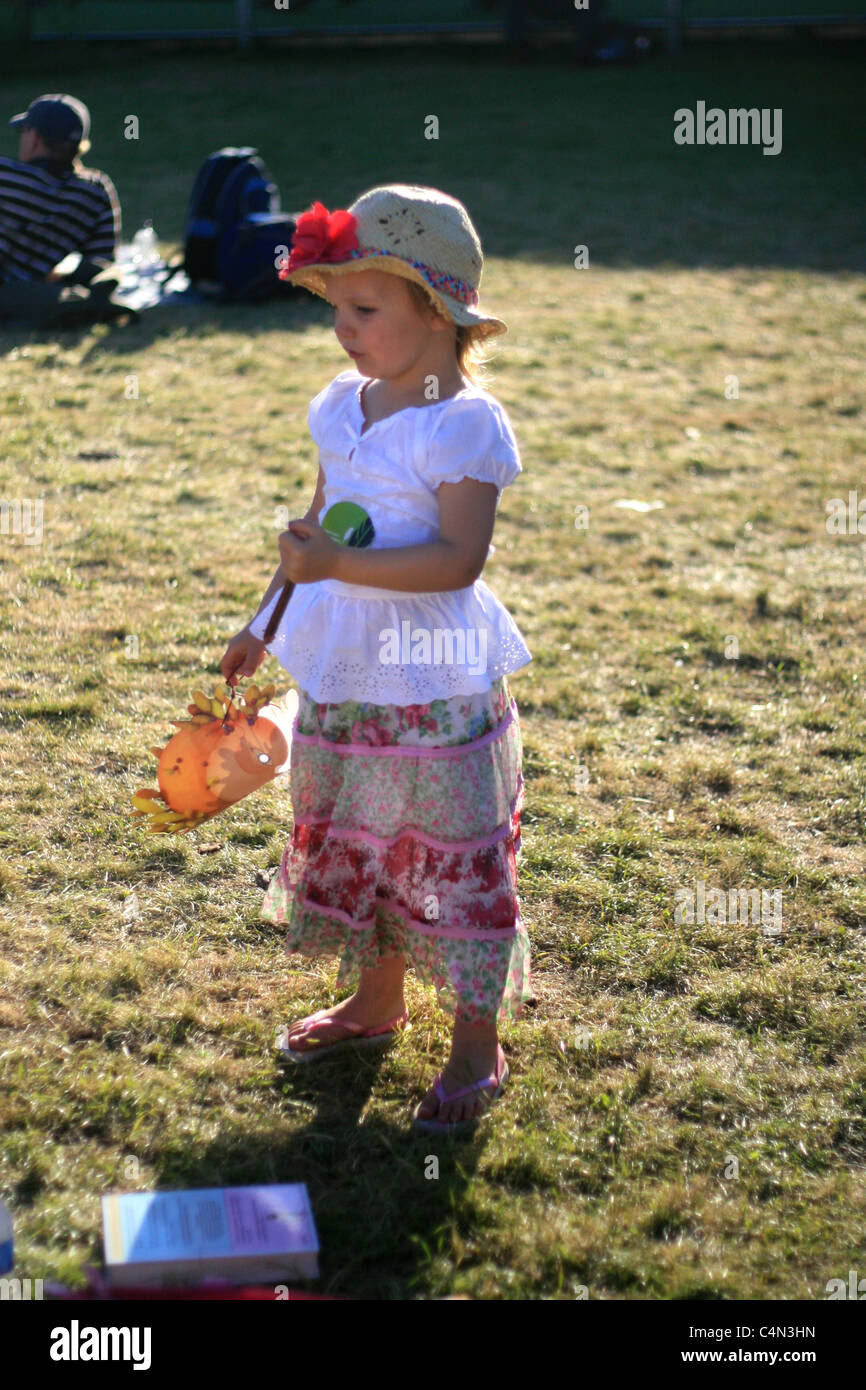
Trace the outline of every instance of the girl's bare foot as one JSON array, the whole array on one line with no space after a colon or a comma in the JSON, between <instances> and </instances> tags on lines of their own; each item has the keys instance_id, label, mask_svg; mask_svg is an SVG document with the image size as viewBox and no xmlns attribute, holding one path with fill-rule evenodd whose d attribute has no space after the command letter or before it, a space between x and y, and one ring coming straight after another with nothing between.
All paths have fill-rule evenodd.
<instances>
[{"instance_id":1,"label":"girl's bare foot","mask_svg":"<svg viewBox=\"0 0 866 1390\"><path fill-rule=\"evenodd\" d=\"M442 1085L447 1095L496 1072L500 1053L496 1024L471 1024L455 1020L450 1059L443 1070ZM495 1087L491 1085L483 1089L449 1102L441 1102L433 1086L427 1093L418 1110L418 1117L422 1119L436 1118L444 1123L454 1123L471 1119L481 1114L488 1106Z\"/></svg>"},{"instance_id":2,"label":"girl's bare foot","mask_svg":"<svg viewBox=\"0 0 866 1390\"><path fill-rule=\"evenodd\" d=\"M405 963L402 957L387 957L375 969L362 969L358 988L354 994L321 1013L320 1023L328 1016L338 1022L343 1019L366 1028L372 1028L398 1017L404 1012L403 982ZM287 1044L294 1051L303 1051L322 1046L323 1041L334 1043L354 1036L352 1030L329 1025L319 1031L318 1023L305 1029L303 1020L299 1020L288 1028ZM298 1036L302 1033L306 1034L303 1039Z\"/></svg>"}]
</instances>

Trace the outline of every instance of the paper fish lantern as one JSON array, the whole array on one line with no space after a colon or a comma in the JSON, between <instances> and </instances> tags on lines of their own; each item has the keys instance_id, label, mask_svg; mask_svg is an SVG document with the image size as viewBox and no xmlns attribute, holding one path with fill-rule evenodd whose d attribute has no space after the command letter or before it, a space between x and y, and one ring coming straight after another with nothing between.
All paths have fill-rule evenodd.
<instances>
[{"instance_id":1,"label":"paper fish lantern","mask_svg":"<svg viewBox=\"0 0 866 1390\"><path fill-rule=\"evenodd\" d=\"M165 747L150 749L158 757L158 788L143 788L132 797L133 817L149 817L149 833L177 833L189 831L280 775L289 767L292 730L298 705L297 693L290 690L280 703L271 703L276 687L272 684L260 691L256 685L249 685L241 703L236 703L236 691L229 696L217 685L212 698L195 689L189 720L171 721L178 730Z\"/></svg>"}]
</instances>

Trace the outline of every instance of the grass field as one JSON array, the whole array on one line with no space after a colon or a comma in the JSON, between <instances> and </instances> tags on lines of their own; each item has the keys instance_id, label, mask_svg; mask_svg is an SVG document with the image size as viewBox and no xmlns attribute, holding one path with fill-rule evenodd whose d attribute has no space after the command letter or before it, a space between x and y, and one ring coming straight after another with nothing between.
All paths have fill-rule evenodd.
<instances>
[{"instance_id":1,"label":"grass field","mask_svg":"<svg viewBox=\"0 0 866 1390\"><path fill-rule=\"evenodd\" d=\"M153 782L153 757L196 686L216 683L225 642L253 613L277 563L274 505L306 510L317 473L305 406L344 363L322 302L217 311L201 305L148 314L136 325L51 334L0 326L3 499L44 499L42 543L2 535L0 844L0 1191L14 1211L20 1275L76 1281L101 1258L99 1196L107 1190L305 1179L322 1236L323 1290L370 1297L666 1299L823 1299L828 1280L866 1271L866 1047L863 1028L866 835L864 532L829 534L826 503L863 487L864 246L858 175L862 54L845 47L752 50L724 45L632 70L579 72L551 57L514 65L489 53L150 57L118 50L71 71L56 50L1 82L10 115L40 91L73 90L94 112L93 161L116 179L128 235L150 215L167 249L181 237L187 192L201 157L225 142L258 144L291 207L343 206L367 186L400 178L441 186L466 201L487 250L482 299L511 326L490 366L490 388L510 412L526 471L503 496L486 579L516 617L535 659L512 683L523 725L527 790L520 896L533 941L536 1003L502 1037L513 1071L507 1094L475 1141L450 1145L410 1137L408 1112L447 1055L448 1021L409 977L413 1032L383 1060L335 1059L285 1078L268 1055L276 1025L330 1002L335 963L286 963L280 930L259 920L260 874L276 864L291 828L288 794L275 785L228 811L195 838L150 840L128 817L130 793ZM784 149L674 147L673 110L697 102L783 108ZM698 886L781 894L782 919L677 921L678 896ZM615 507L623 498L665 503L646 514ZM258 673L286 689L287 674L270 658ZM122 139L127 112L140 115L140 141ZM422 138L428 113L440 114L439 142ZM589 246L590 269L573 269L574 245ZM439 1155L439 1181L424 1179L426 1155Z\"/></svg>"}]
</instances>

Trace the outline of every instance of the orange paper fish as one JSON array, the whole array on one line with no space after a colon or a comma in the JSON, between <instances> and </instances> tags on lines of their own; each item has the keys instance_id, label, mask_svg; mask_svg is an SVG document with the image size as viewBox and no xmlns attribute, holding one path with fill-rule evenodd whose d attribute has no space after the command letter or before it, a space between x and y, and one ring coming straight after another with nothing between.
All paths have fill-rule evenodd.
<instances>
[{"instance_id":1,"label":"orange paper fish","mask_svg":"<svg viewBox=\"0 0 866 1390\"><path fill-rule=\"evenodd\" d=\"M165 747L150 749L158 757L158 788L142 788L132 797L133 817L149 817L149 833L177 833L189 831L280 775L289 767L292 730L298 706L298 694L292 690L279 703L271 704L276 686L270 685L261 690L255 685L248 686L242 704L236 703L237 690L228 695L218 686L212 698L195 689L188 720L171 721L178 730Z\"/></svg>"}]
</instances>

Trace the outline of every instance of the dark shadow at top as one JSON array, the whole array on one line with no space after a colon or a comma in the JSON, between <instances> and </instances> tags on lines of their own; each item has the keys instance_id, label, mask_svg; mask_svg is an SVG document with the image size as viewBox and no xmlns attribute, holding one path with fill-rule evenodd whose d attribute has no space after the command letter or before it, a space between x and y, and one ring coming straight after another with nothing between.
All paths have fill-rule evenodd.
<instances>
[{"instance_id":1,"label":"dark shadow at top","mask_svg":"<svg viewBox=\"0 0 866 1390\"><path fill-rule=\"evenodd\" d=\"M46 53L42 72L4 80L8 110L22 109L39 90L81 89L93 113L94 163L113 177L122 202L125 238L151 217L165 249L181 245L191 185L204 157L228 142L257 147L279 188L284 209L303 210L318 198L330 209L347 206L370 186L397 181L433 185L463 200L477 228L487 258L515 258L539 269L572 267L582 253L590 274L594 268L732 269L860 273L865 272L863 43L802 40L785 44L694 43L676 61L657 49L640 65L582 66L554 49L516 60L503 52L375 49L336 53L263 50L243 56L208 52L156 55L120 48L109 69L62 67L59 53ZM140 322L99 334L88 351L123 353L180 328L193 335L229 328L252 334L332 325L330 306L302 292L295 300L256 305L184 304L143 312ZM748 125L749 140L731 144L731 111L765 112L768 131ZM701 142L714 110L725 114L724 143ZM141 141L123 139L124 112L140 117ZM684 110L694 118L693 144L676 141ZM0 324L0 344L34 335ZM439 120L438 139L424 137L431 115ZM82 331L54 330L50 336L73 341Z\"/></svg>"}]
</instances>

